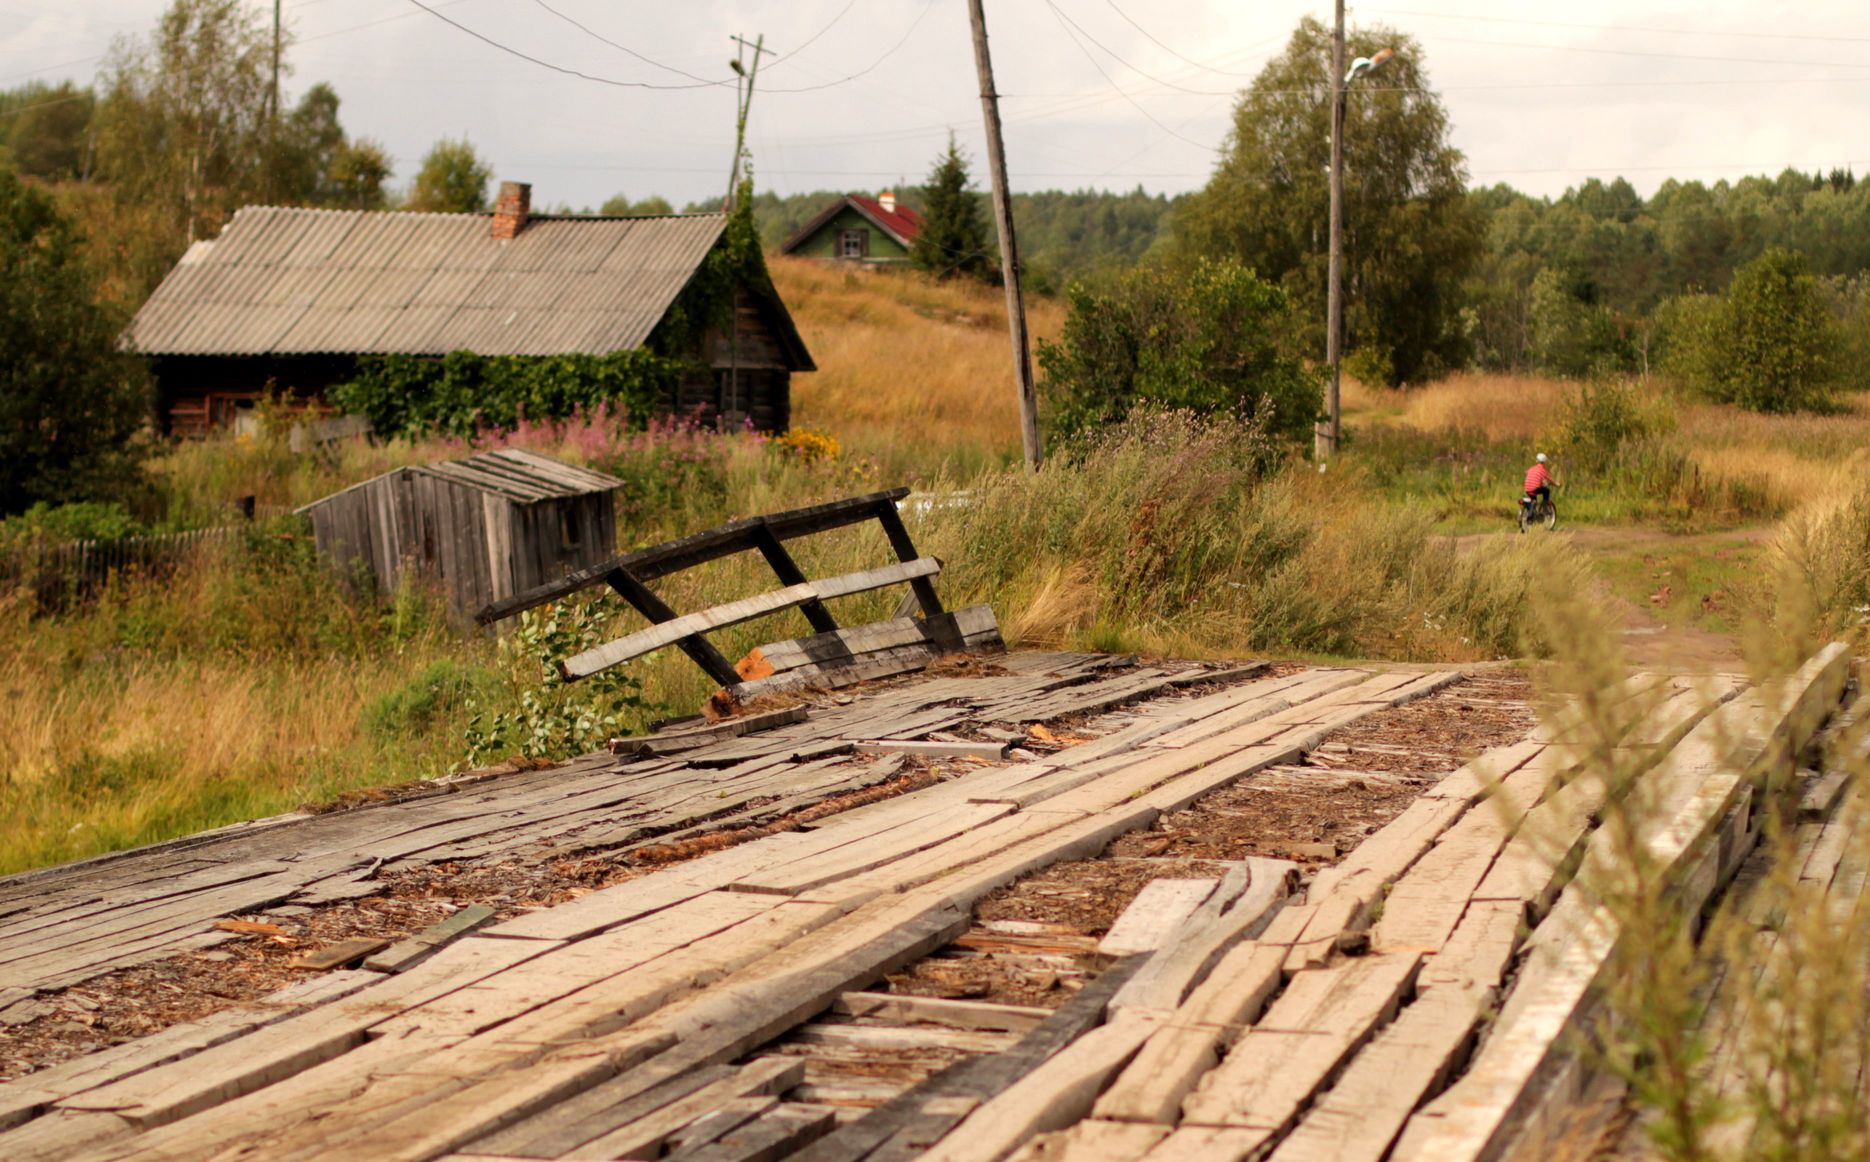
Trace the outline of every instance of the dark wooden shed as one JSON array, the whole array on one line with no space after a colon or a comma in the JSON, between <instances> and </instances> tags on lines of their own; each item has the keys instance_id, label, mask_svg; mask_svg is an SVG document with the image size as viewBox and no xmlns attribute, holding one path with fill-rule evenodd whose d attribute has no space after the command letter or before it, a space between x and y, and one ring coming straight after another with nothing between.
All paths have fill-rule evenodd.
<instances>
[{"instance_id":1,"label":"dark wooden shed","mask_svg":"<svg viewBox=\"0 0 1870 1162\"><path fill-rule=\"evenodd\" d=\"M464 614L554 580L575 569L610 559L616 554L614 492L623 483L614 477L517 448L483 452L466 459L398 469L342 490L297 510L311 519L319 556L344 569L361 562L384 593L395 590L405 570L412 569L445 585L454 609Z\"/></svg>"}]
</instances>

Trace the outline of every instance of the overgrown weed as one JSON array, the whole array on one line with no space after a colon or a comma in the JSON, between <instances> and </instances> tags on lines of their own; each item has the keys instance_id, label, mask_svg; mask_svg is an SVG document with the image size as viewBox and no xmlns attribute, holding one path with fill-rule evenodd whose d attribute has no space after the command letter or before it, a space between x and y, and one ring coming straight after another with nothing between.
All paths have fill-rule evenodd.
<instances>
[{"instance_id":1,"label":"overgrown weed","mask_svg":"<svg viewBox=\"0 0 1870 1162\"><path fill-rule=\"evenodd\" d=\"M1821 843L1822 822L1800 819L1799 750L1820 724L1795 721L1783 742L1768 741L1763 765L1729 769L1749 723L1722 716L1685 760L1716 759L1706 775L1752 781L1760 846L1735 885L1705 904L1693 886L1698 869L1669 866L1675 813L1701 786L1672 786L1648 770L1653 757L1634 732L1655 703L1628 695L1627 668L1608 630L1583 601L1560 605L1546 681L1578 778L1600 781L1605 791L1592 853L1570 886L1599 924L1558 939L1616 942L1600 995L1607 1020L1596 1027L1591 1059L1625 1081L1642 1115L1637 1123L1660 1156L1682 1162L1870 1158L1859 1087L1870 1044L1870 1009L1863 984L1870 958L1861 885L1870 868L1870 812L1865 809L1865 721L1833 734L1815 764L1823 771L1847 774L1855 787ZM1835 631L1856 578L1870 575L1870 542L1861 537L1862 499L1855 497L1787 539L1804 551L1776 579L1775 621L1755 634L1750 656L1755 684L1771 691Z\"/></svg>"},{"instance_id":2,"label":"overgrown weed","mask_svg":"<svg viewBox=\"0 0 1870 1162\"><path fill-rule=\"evenodd\" d=\"M968 508L922 521L934 553L951 563L943 584L961 600L989 600L1016 631L1027 608L1055 608L1070 589L1069 618L1043 617L1046 644L1089 644L1085 634L1118 632L1125 649L1216 655L1268 651L1321 655L1406 658L1491 658L1518 654L1530 602L1545 585L1574 586L1584 583L1562 546L1547 539L1501 538L1467 552L1436 534L1431 510L1389 505L1354 476L1321 477L1305 471L1270 472L1265 452L1244 422L1171 412L1140 415L1074 447L1060 449L1036 475L1013 468L972 481Z\"/></svg>"}]
</instances>

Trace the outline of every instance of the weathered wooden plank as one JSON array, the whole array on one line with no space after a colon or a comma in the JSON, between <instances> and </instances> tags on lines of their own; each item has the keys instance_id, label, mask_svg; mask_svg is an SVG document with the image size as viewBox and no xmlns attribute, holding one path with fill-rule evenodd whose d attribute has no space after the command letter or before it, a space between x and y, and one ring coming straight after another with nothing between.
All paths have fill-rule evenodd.
<instances>
[{"instance_id":1,"label":"weathered wooden plank","mask_svg":"<svg viewBox=\"0 0 1870 1162\"><path fill-rule=\"evenodd\" d=\"M735 666L743 681L757 680L806 665L848 662L875 650L926 643L926 639L918 623L910 618L899 618L807 637L769 643L756 647L741 658Z\"/></svg>"},{"instance_id":2,"label":"weathered wooden plank","mask_svg":"<svg viewBox=\"0 0 1870 1162\"><path fill-rule=\"evenodd\" d=\"M1469 905L1469 901L1528 812L1541 800L1558 771L1557 759L1548 750L1508 776L1496 794L1467 813L1435 842L1434 846L1394 884L1385 897L1382 918L1371 929L1371 944L1378 949L1412 948L1437 952L1455 929Z\"/></svg>"},{"instance_id":3,"label":"weathered wooden plank","mask_svg":"<svg viewBox=\"0 0 1870 1162\"><path fill-rule=\"evenodd\" d=\"M700 727L636 737L612 739L608 748L611 753L624 757L662 756L704 747L729 739L805 722L809 713L807 707L800 705L747 715Z\"/></svg>"},{"instance_id":4,"label":"weathered wooden plank","mask_svg":"<svg viewBox=\"0 0 1870 1162\"><path fill-rule=\"evenodd\" d=\"M794 1031L790 1036L799 1043L848 1047L852 1049L894 1051L930 1049L944 1049L972 1053L995 1052L1006 1048L1017 1039L1016 1035L1005 1032L923 1026L913 1028L814 1021Z\"/></svg>"},{"instance_id":5,"label":"weathered wooden plank","mask_svg":"<svg viewBox=\"0 0 1870 1162\"><path fill-rule=\"evenodd\" d=\"M939 655L932 645L921 644L874 651L848 663L806 665L766 678L742 682L727 689L735 702L749 702L768 695L815 688L836 689L864 681L910 673L923 669Z\"/></svg>"},{"instance_id":6,"label":"weathered wooden plank","mask_svg":"<svg viewBox=\"0 0 1870 1162\"><path fill-rule=\"evenodd\" d=\"M969 1115L925 1155L926 1162L996 1162L1039 1133L1066 1128L1089 1114L1103 1088L1131 1059L1161 1023L1161 1014L1129 1013L1088 1033L1063 1052L1040 1064Z\"/></svg>"},{"instance_id":7,"label":"weathered wooden plank","mask_svg":"<svg viewBox=\"0 0 1870 1162\"><path fill-rule=\"evenodd\" d=\"M1208 1074L1184 1103L1184 1119L1189 1124L1239 1127L1260 1132L1264 1143L1278 1138L1347 1058L1358 1050L1396 1011L1421 965L1419 953L1390 953L1356 958L1337 966L1298 973L1261 1020L1235 1043L1219 1066Z\"/></svg>"},{"instance_id":8,"label":"weathered wooden plank","mask_svg":"<svg viewBox=\"0 0 1870 1162\"><path fill-rule=\"evenodd\" d=\"M320 971L337 968L349 963L360 963L365 959L389 947L390 941L381 938L359 937L340 941L334 944L300 954L289 963L292 968Z\"/></svg>"},{"instance_id":9,"label":"weathered wooden plank","mask_svg":"<svg viewBox=\"0 0 1870 1162\"><path fill-rule=\"evenodd\" d=\"M730 1076L586 1142L561 1156L571 1159L623 1159L660 1157L663 1144L688 1126L733 1101L759 1095L778 1095L803 1081L804 1061L797 1059L768 1058L739 1069Z\"/></svg>"},{"instance_id":10,"label":"weathered wooden plank","mask_svg":"<svg viewBox=\"0 0 1870 1162\"><path fill-rule=\"evenodd\" d=\"M1007 742L937 741L905 739L878 738L856 741L855 748L856 753L897 754L937 758L976 758L992 761L1003 761L1011 744Z\"/></svg>"},{"instance_id":11,"label":"weathered wooden plank","mask_svg":"<svg viewBox=\"0 0 1870 1162\"><path fill-rule=\"evenodd\" d=\"M696 1148L685 1147L667 1156L673 1162L773 1162L822 1137L836 1127L837 1117L831 1109L789 1105L771 1111L721 1137L718 1141Z\"/></svg>"},{"instance_id":12,"label":"weathered wooden plank","mask_svg":"<svg viewBox=\"0 0 1870 1162\"><path fill-rule=\"evenodd\" d=\"M1133 957L1119 960L1004 1052L964 1060L929 1078L802 1152L794 1162L895 1162L918 1157L972 1111L1069 1046L1104 1019L1109 1000L1130 978L1143 958Z\"/></svg>"},{"instance_id":13,"label":"weathered wooden plank","mask_svg":"<svg viewBox=\"0 0 1870 1162\"><path fill-rule=\"evenodd\" d=\"M725 525L626 554L612 560L574 571L560 579L487 606L475 616L484 625L561 598L591 585L602 584L613 569L623 567L645 581L754 548L753 529L764 528L781 541L872 519L880 502L894 503L910 493L905 487L731 522Z\"/></svg>"},{"instance_id":14,"label":"weathered wooden plank","mask_svg":"<svg viewBox=\"0 0 1870 1162\"><path fill-rule=\"evenodd\" d=\"M1521 1126L1542 1082L1564 1068L1564 1034L1589 1017L1589 999L1620 938L1613 918L1581 892L1568 890L1535 935L1534 947L1493 1032L1467 1073L1444 1093L1411 1117L1396 1145L1396 1159L1466 1160L1492 1156ZM1784 683L1738 698L1706 718L1678 744L1649 776L1662 811L1655 822L1645 822L1638 838L1663 874L1679 884L1684 871L1719 855L1713 875L1683 893L1683 906L1694 910L1724 876L1720 864L1745 858L1745 846L1721 844L1722 824L1743 807L1754 775L1786 770L1837 701L1843 686L1849 651L1838 643L1820 651ZM1594 876L1615 874L1613 852L1594 843L1578 876L1587 886ZM1563 934L1564 939L1542 939L1548 928Z\"/></svg>"},{"instance_id":15,"label":"weathered wooden plank","mask_svg":"<svg viewBox=\"0 0 1870 1162\"><path fill-rule=\"evenodd\" d=\"M1474 1037L1475 1028L1496 993L1487 986L1439 988L1425 992L1351 1060L1345 1071L1270 1156L1270 1162L1379 1162L1420 1100L1442 1088Z\"/></svg>"},{"instance_id":16,"label":"weathered wooden plank","mask_svg":"<svg viewBox=\"0 0 1870 1162\"><path fill-rule=\"evenodd\" d=\"M1012 1155L1012 1162L1131 1162L1142 1158L1170 1132L1166 1127L1132 1123L1085 1121L1061 1132L1040 1136Z\"/></svg>"},{"instance_id":17,"label":"weathered wooden plank","mask_svg":"<svg viewBox=\"0 0 1870 1162\"><path fill-rule=\"evenodd\" d=\"M1293 949L1287 965L1288 972L1325 963L1345 940L1362 929L1386 890L1427 852L1437 839L1468 811L1471 802L1465 798L1421 798L1410 804L1404 812L1358 846L1343 862L1318 874L1308 893L1308 901L1318 909ZM1537 757L1545 747L1536 743L1523 743L1487 753L1470 765L1483 786L1494 785ZM1516 797L1527 792L1515 789Z\"/></svg>"},{"instance_id":18,"label":"weathered wooden plank","mask_svg":"<svg viewBox=\"0 0 1870 1162\"><path fill-rule=\"evenodd\" d=\"M0 1130L19 1125L46 1112L54 1102L166 1065L244 1035L261 1026L276 1023L309 1006L337 1000L380 982L380 975L363 971L339 971L304 980L270 994L252 1006L225 1010L197 1021L176 1025L137 1040L90 1054L0 1085Z\"/></svg>"},{"instance_id":19,"label":"weathered wooden plank","mask_svg":"<svg viewBox=\"0 0 1870 1162\"><path fill-rule=\"evenodd\" d=\"M832 1007L832 1011L859 1017L869 1017L909 1024L929 1023L962 1029L980 1029L1024 1033L1037 1026L1050 1015L1050 1010L1024 1006L886 993L852 992L843 995Z\"/></svg>"},{"instance_id":20,"label":"weathered wooden plank","mask_svg":"<svg viewBox=\"0 0 1870 1162\"><path fill-rule=\"evenodd\" d=\"M616 1078L602 1083L545 1110L474 1142L473 1149L489 1155L512 1155L535 1158L557 1158L601 1136L644 1119L708 1087L735 1078L736 1068L724 1065L699 1067L647 1090L631 1091L619 1099L619 1090L629 1090L630 1078Z\"/></svg>"},{"instance_id":21,"label":"weathered wooden plank","mask_svg":"<svg viewBox=\"0 0 1870 1162\"><path fill-rule=\"evenodd\" d=\"M940 563L929 557L885 567L852 573L835 578L795 585L668 620L561 661L558 668L567 681L582 678L690 637L737 624L815 600L820 601L863 592L915 579L924 579L940 572Z\"/></svg>"},{"instance_id":22,"label":"weathered wooden plank","mask_svg":"<svg viewBox=\"0 0 1870 1162\"><path fill-rule=\"evenodd\" d=\"M1208 978L1174 1014L1169 1025L1154 1033L1093 1109L1096 1118L1173 1124L1179 1119L1183 1102L1202 1077L1214 1067L1236 1032L1254 1019L1281 983L1286 944L1262 943L1241 944L1225 955ZM1270 930L1263 941L1277 937Z\"/></svg>"},{"instance_id":23,"label":"weathered wooden plank","mask_svg":"<svg viewBox=\"0 0 1870 1162\"><path fill-rule=\"evenodd\" d=\"M1113 1009L1176 1009L1192 989L1200 984L1226 953L1240 941L1259 935L1285 900L1297 877L1296 866L1288 861L1256 858L1247 859L1247 883L1243 891L1231 898L1219 890L1192 915L1113 1002Z\"/></svg>"},{"instance_id":24,"label":"weathered wooden plank","mask_svg":"<svg viewBox=\"0 0 1870 1162\"><path fill-rule=\"evenodd\" d=\"M485 936L503 938L517 937L548 940L580 940L680 902L724 887L735 879L784 856L784 852L812 842L806 833L791 832L775 835L694 859L666 870L606 888L561 905L519 916L483 931Z\"/></svg>"},{"instance_id":25,"label":"weathered wooden plank","mask_svg":"<svg viewBox=\"0 0 1870 1162\"><path fill-rule=\"evenodd\" d=\"M616 568L607 575L606 581L616 593L654 625L667 625L680 620L679 615L641 580L627 569ZM699 634L687 634L673 642L715 682L725 684L735 681L736 671L726 657L711 643Z\"/></svg>"},{"instance_id":26,"label":"weathered wooden plank","mask_svg":"<svg viewBox=\"0 0 1870 1162\"><path fill-rule=\"evenodd\" d=\"M1212 879L1164 879L1150 881L1118 917L1097 947L1100 953L1116 956L1155 951L1163 946L1214 892L1220 881Z\"/></svg>"},{"instance_id":27,"label":"weathered wooden plank","mask_svg":"<svg viewBox=\"0 0 1870 1162\"><path fill-rule=\"evenodd\" d=\"M732 1059L829 1006L839 993L861 986L949 941L967 926L966 913L945 899L925 894L878 901L818 930L812 941L800 940L801 932L778 933L742 971L672 1006L663 1001L653 1016L618 1030L607 1003L591 1014L537 1023L521 1042L503 1026L479 1037L485 1051L502 1056L510 1068L505 1074L481 1067L466 1087L422 1102L386 1121L362 1127L336 1143L327 1135L299 1152L280 1153L281 1161L314 1156L334 1162L368 1162L446 1152L617 1075L618 1067L607 1063L621 1053L656 1046L658 1056L639 1066L640 1056L627 1065L643 1090L697 1067ZM399 1079L414 1096L434 1083L436 1074L424 1070ZM820 906L786 903L777 910L831 911ZM689 965L683 978L692 989L698 965ZM658 988L680 988L681 979L670 979Z\"/></svg>"},{"instance_id":28,"label":"weathered wooden plank","mask_svg":"<svg viewBox=\"0 0 1870 1162\"><path fill-rule=\"evenodd\" d=\"M66 1109L111 1111L139 1129L163 1125L347 1053L365 1041L368 1029L404 1009L438 998L557 947L555 943L503 941L472 937L454 944L413 970L393 976L368 990L255 1031L241 1038L208 1048L168 1068L153 1069L83 1093L61 1103Z\"/></svg>"}]
</instances>

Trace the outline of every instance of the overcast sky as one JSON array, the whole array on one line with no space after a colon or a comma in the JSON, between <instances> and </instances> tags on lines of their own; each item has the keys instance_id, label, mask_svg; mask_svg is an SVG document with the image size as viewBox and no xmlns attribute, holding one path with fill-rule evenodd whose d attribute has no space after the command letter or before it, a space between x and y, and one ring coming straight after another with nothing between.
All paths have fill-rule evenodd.
<instances>
[{"instance_id":1,"label":"overcast sky","mask_svg":"<svg viewBox=\"0 0 1870 1162\"><path fill-rule=\"evenodd\" d=\"M784 193L829 188L878 188L921 177L951 129L986 174L965 0L421 0L308 0L284 0L294 36L289 94L322 79L336 86L347 130L385 144L403 182L437 137L467 135L503 177L533 182L535 205L593 206L615 192L685 201L721 192L733 141L732 34L765 35L768 47L749 133L760 187ZM1505 181L1534 193L1556 194L1585 177L1624 174L1646 193L1666 176L1711 180L1794 167L1870 166L1870 5L1854 0L1786 4L1739 0L1574 0L1564 5L1528 0L1400 0L1352 8L1352 24L1391 23L1419 40L1477 184ZM1227 126L1234 95L1308 12L1328 21L1329 4L1278 0L986 0L1015 189L1098 187L1181 193L1204 183ZM168 0L0 0L0 87L32 79L90 81L115 37L148 31ZM444 21L444 17L539 61L610 82L582 79L515 57Z\"/></svg>"}]
</instances>

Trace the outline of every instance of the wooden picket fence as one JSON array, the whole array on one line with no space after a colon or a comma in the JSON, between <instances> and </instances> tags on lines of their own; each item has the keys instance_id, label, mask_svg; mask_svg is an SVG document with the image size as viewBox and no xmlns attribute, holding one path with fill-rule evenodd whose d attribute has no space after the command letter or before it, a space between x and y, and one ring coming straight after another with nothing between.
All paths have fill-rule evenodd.
<instances>
[{"instance_id":1,"label":"wooden picket fence","mask_svg":"<svg viewBox=\"0 0 1870 1162\"><path fill-rule=\"evenodd\" d=\"M237 524L172 533L61 542L38 541L0 552L0 592L30 591L42 609L58 609L94 595L111 577L129 571L148 574L169 572L211 548L237 542L249 526Z\"/></svg>"}]
</instances>

